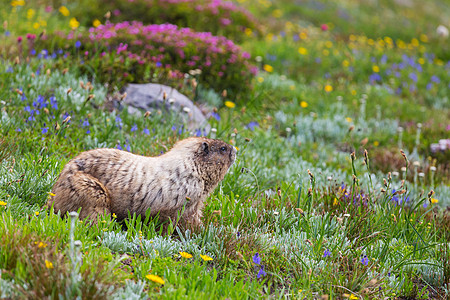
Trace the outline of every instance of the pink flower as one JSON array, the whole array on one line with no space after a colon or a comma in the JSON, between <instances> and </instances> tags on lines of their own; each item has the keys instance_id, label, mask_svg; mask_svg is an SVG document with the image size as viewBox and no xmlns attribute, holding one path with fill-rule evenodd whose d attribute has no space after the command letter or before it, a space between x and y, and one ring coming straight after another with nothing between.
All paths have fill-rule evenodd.
<instances>
[{"instance_id":1,"label":"pink flower","mask_svg":"<svg viewBox=\"0 0 450 300\"><path fill-rule=\"evenodd\" d=\"M322 24L320 27L322 31L327 31L329 28L327 24Z\"/></svg>"},{"instance_id":2,"label":"pink flower","mask_svg":"<svg viewBox=\"0 0 450 300\"><path fill-rule=\"evenodd\" d=\"M17 42L20 43L21 43L23 39L20 35L17 39Z\"/></svg>"},{"instance_id":3,"label":"pink flower","mask_svg":"<svg viewBox=\"0 0 450 300\"><path fill-rule=\"evenodd\" d=\"M227 26L231 24L231 20L227 18L221 18L220 21L222 25Z\"/></svg>"}]
</instances>

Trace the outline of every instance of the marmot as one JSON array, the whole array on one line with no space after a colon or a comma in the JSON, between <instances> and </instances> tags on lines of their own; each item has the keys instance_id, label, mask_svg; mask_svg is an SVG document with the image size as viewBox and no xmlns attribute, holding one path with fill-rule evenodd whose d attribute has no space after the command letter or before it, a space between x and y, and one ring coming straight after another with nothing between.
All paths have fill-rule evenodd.
<instances>
[{"instance_id":1,"label":"marmot","mask_svg":"<svg viewBox=\"0 0 450 300\"><path fill-rule=\"evenodd\" d=\"M160 220L166 221L170 219L175 223L177 216L184 209L181 219L182 224L189 223L196 226L200 224L205 200L223 178L235 160L236 154L236 148L222 141L213 139L192 137L177 142L171 150L159 157L148 157L136 155L125 151L104 148L87 151L80 154L66 164L52 190L52 195L47 204L49 208L53 206L55 212L60 211L64 216L67 212L76 211L81 207L80 218L88 218L96 222L98 214L114 213L119 221L128 216L128 212L144 215L149 208L152 216L159 214Z\"/></svg>"}]
</instances>

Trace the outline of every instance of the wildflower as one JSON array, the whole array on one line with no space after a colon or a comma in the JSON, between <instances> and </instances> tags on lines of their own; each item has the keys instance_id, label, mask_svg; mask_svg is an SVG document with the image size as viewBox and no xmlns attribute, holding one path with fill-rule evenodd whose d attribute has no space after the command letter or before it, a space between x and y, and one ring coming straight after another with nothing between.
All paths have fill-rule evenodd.
<instances>
[{"instance_id":1,"label":"wildflower","mask_svg":"<svg viewBox=\"0 0 450 300\"><path fill-rule=\"evenodd\" d=\"M329 256L331 256L331 251L328 250L330 249L326 249L324 252L323 258L324 257L325 258Z\"/></svg>"},{"instance_id":2,"label":"wildflower","mask_svg":"<svg viewBox=\"0 0 450 300\"><path fill-rule=\"evenodd\" d=\"M372 68L373 72L377 73L380 72L380 68L376 65L375 64Z\"/></svg>"},{"instance_id":3,"label":"wildflower","mask_svg":"<svg viewBox=\"0 0 450 300\"><path fill-rule=\"evenodd\" d=\"M44 248L48 245L46 243L40 242L39 241L38 248Z\"/></svg>"},{"instance_id":4,"label":"wildflower","mask_svg":"<svg viewBox=\"0 0 450 300\"><path fill-rule=\"evenodd\" d=\"M335 197L333 202L333 206L334 206L338 205L338 201L336 197Z\"/></svg>"},{"instance_id":5,"label":"wildflower","mask_svg":"<svg viewBox=\"0 0 450 300\"><path fill-rule=\"evenodd\" d=\"M37 216L39 216L40 212L38 211L36 211L35 214Z\"/></svg>"},{"instance_id":6,"label":"wildflower","mask_svg":"<svg viewBox=\"0 0 450 300\"><path fill-rule=\"evenodd\" d=\"M263 67L263 68L265 71L271 73L269 72L273 72L273 67L271 65L265 64Z\"/></svg>"},{"instance_id":7,"label":"wildflower","mask_svg":"<svg viewBox=\"0 0 450 300\"><path fill-rule=\"evenodd\" d=\"M138 130L136 129L138 129L136 124L134 124L131 129L130 131L133 132Z\"/></svg>"},{"instance_id":8,"label":"wildflower","mask_svg":"<svg viewBox=\"0 0 450 300\"><path fill-rule=\"evenodd\" d=\"M320 27L322 31L327 31L329 28L327 24L322 24Z\"/></svg>"},{"instance_id":9,"label":"wildflower","mask_svg":"<svg viewBox=\"0 0 450 300\"><path fill-rule=\"evenodd\" d=\"M303 109L304 108L308 107L308 103L305 101L301 101L300 105Z\"/></svg>"},{"instance_id":10,"label":"wildflower","mask_svg":"<svg viewBox=\"0 0 450 300\"><path fill-rule=\"evenodd\" d=\"M47 260L45 260L45 264L46 268L51 269L53 269L53 265L52 262L51 262Z\"/></svg>"},{"instance_id":11,"label":"wildflower","mask_svg":"<svg viewBox=\"0 0 450 300\"><path fill-rule=\"evenodd\" d=\"M76 18L74 17L72 18L71 18L69 22L69 26L73 29L74 29L78 28L80 24Z\"/></svg>"},{"instance_id":12,"label":"wildflower","mask_svg":"<svg viewBox=\"0 0 450 300\"><path fill-rule=\"evenodd\" d=\"M59 9L59 11L62 15L66 17L70 15L70 13L68 9L66 8L68 7L62 6Z\"/></svg>"},{"instance_id":13,"label":"wildflower","mask_svg":"<svg viewBox=\"0 0 450 300\"><path fill-rule=\"evenodd\" d=\"M359 298L357 297L353 294L352 293L349 297L350 300L356 300Z\"/></svg>"},{"instance_id":14,"label":"wildflower","mask_svg":"<svg viewBox=\"0 0 450 300\"><path fill-rule=\"evenodd\" d=\"M368 257L365 255L364 255L361 260L361 263L365 266L367 266L369 261Z\"/></svg>"},{"instance_id":15,"label":"wildflower","mask_svg":"<svg viewBox=\"0 0 450 300\"><path fill-rule=\"evenodd\" d=\"M163 285L165 283L163 279L159 276L151 274L148 274L147 276L146 274L146 278L152 281Z\"/></svg>"},{"instance_id":16,"label":"wildflower","mask_svg":"<svg viewBox=\"0 0 450 300\"><path fill-rule=\"evenodd\" d=\"M23 6L25 5L25 1L23 0L13 0L15 1L11 1L11 6L15 7L18 6Z\"/></svg>"},{"instance_id":17,"label":"wildflower","mask_svg":"<svg viewBox=\"0 0 450 300\"><path fill-rule=\"evenodd\" d=\"M259 77L258 76L257 81L260 83L264 82L264 78L263 77Z\"/></svg>"},{"instance_id":18,"label":"wildflower","mask_svg":"<svg viewBox=\"0 0 450 300\"><path fill-rule=\"evenodd\" d=\"M225 103L224 103L226 107L231 108L233 108L237 105L233 102L229 101L225 101Z\"/></svg>"},{"instance_id":19,"label":"wildflower","mask_svg":"<svg viewBox=\"0 0 450 300\"><path fill-rule=\"evenodd\" d=\"M324 90L328 93L332 91L333 91L333 87L330 85L325 85Z\"/></svg>"},{"instance_id":20,"label":"wildflower","mask_svg":"<svg viewBox=\"0 0 450 300\"><path fill-rule=\"evenodd\" d=\"M46 123L44 123L44 127L42 128L42 132L40 133L44 134L48 133L48 131L49 127L46 127Z\"/></svg>"},{"instance_id":21,"label":"wildflower","mask_svg":"<svg viewBox=\"0 0 450 300\"><path fill-rule=\"evenodd\" d=\"M261 261L261 257L260 259L259 254L258 251L253 257L252 259L255 264L260 265Z\"/></svg>"},{"instance_id":22,"label":"wildflower","mask_svg":"<svg viewBox=\"0 0 450 300\"><path fill-rule=\"evenodd\" d=\"M345 120L349 123L353 122L352 121L352 118L348 117L346 117Z\"/></svg>"},{"instance_id":23,"label":"wildflower","mask_svg":"<svg viewBox=\"0 0 450 300\"><path fill-rule=\"evenodd\" d=\"M75 44L75 48L80 48L81 46L81 42L80 41L76 41Z\"/></svg>"},{"instance_id":24,"label":"wildflower","mask_svg":"<svg viewBox=\"0 0 450 300\"><path fill-rule=\"evenodd\" d=\"M179 252L181 256L182 257L187 259L192 258L192 255L186 252Z\"/></svg>"},{"instance_id":25,"label":"wildflower","mask_svg":"<svg viewBox=\"0 0 450 300\"><path fill-rule=\"evenodd\" d=\"M246 129L247 128L252 131L255 131L253 130L257 127L259 127L259 126L258 122L253 121L251 122L250 123L246 125Z\"/></svg>"},{"instance_id":26,"label":"wildflower","mask_svg":"<svg viewBox=\"0 0 450 300\"><path fill-rule=\"evenodd\" d=\"M308 54L308 50L306 48L302 47L301 46L298 50L299 54L303 55L307 55Z\"/></svg>"},{"instance_id":27,"label":"wildflower","mask_svg":"<svg viewBox=\"0 0 450 300\"><path fill-rule=\"evenodd\" d=\"M93 22L93 26L96 27L100 26L101 24L101 22L97 19L96 18Z\"/></svg>"},{"instance_id":28,"label":"wildflower","mask_svg":"<svg viewBox=\"0 0 450 300\"><path fill-rule=\"evenodd\" d=\"M0 206L5 206L8 204L6 202L2 201L0 201Z\"/></svg>"},{"instance_id":29,"label":"wildflower","mask_svg":"<svg viewBox=\"0 0 450 300\"><path fill-rule=\"evenodd\" d=\"M205 255L200 255L201 258L205 261L211 261L214 259L210 257L211 256Z\"/></svg>"},{"instance_id":30,"label":"wildflower","mask_svg":"<svg viewBox=\"0 0 450 300\"><path fill-rule=\"evenodd\" d=\"M434 198L431 198L430 201L432 204L435 204L439 202L439 200Z\"/></svg>"},{"instance_id":31,"label":"wildflower","mask_svg":"<svg viewBox=\"0 0 450 300\"><path fill-rule=\"evenodd\" d=\"M261 266L261 267L257 275L258 280L261 276L263 277L267 275L267 274L264 270L264 266Z\"/></svg>"}]
</instances>

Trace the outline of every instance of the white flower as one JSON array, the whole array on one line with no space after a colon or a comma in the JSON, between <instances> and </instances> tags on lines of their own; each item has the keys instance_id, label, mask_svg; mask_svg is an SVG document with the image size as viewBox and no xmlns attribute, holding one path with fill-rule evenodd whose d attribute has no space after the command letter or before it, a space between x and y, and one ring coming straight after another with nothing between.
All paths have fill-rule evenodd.
<instances>
[{"instance_id":1,"label":"white flower","mask_svg":"<svg viewBox=\"0 0 450 300\"><path fill-rule=\"evenodd\" d=\"M449 30L443 25L439 25L436 30L436 32L438 36L446 39L449 35Z\"/></svg>"}]
</instances>

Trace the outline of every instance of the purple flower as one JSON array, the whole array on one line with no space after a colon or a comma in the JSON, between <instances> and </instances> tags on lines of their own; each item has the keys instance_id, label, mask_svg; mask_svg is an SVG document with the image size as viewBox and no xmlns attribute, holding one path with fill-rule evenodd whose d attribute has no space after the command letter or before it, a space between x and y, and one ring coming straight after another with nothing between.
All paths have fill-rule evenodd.
<instances>
[{"instance_id":1,"label":"purple flower","mask_svg":"<svg viewBox=\"0 0 450 300\"><path fill-rule=\"evenodd\" d=\"M439 76L438 78L436 75L433 75L430 80L432 80L430 81L437 84L441 83L440 82Z\"/></svg>"},{"instance_id":2,"label":"purple flower","mask_svg":"<svg viewBox=\"0 0 450 300\"><path fill-rule=\"evenodd\" d=\"M122 128L123 125L122 120L119 115L117 115L115 120L116 124L116 125L119 129L123 129Z\"/></svg>"},{"instance_id":3,"label":"purple flower","mask_svg":"<svg viewBox=\"0 0 450 300\"><path fill-rule=\"evenodd\" d=\"M42 134L44 134L48 133L48 129L50 128L46 127L46 123L44 123L44 127L42 129Z\"/></svg>"},{"instance_id":4,"label":"purple flower","mask_svg":"<svg viewBox=\"0 0 450 300\"><path fill-rule=\"evenodd\" d=\"M222 120L221 119L220 115L218 113L214 112L213 113L212 111L211 116L218 121Z\"/></svg>"},{"instance_id":5,"label":"purple flower","mask_svg":"<svg viewBox=\"0 0 450 300\"><path fill-rule=\"evenodd\" d=\"M76 41L75 43L75 47L78 48L82 47L81 46L81 42L80 41Z\"/></svg>"},{"instance_id":6,"label":"purple flower","mask_svg":"<svg viewBox=\"0 0 450 300\"><path fill-rule=\"evenodd\" d=\"M19 128L18 128L14 131L18 132L22 132L23 131Z\"/></svg>"},{"instance_id":7,"label":"purple flower","mask_svg":"<svg viewBox=\"0 0 450 300\"><path fill-rule=\"evenodd\" d=\"M138 128L136 124L134 124L131 129L131 130L129 131L134 132L138 130Z\"/></svg>"},{"instance_id":8,"label":"purple flower","mask_svg":"<svg viewBox=\"0 0 450 300\"><path fill-rule=\"evenodd\" d=\"M120 144L120 142L116 145L116 149L123 150Z\"/></svg>"},{"instance_id":9,"label":"purple flower","mask_svg":"<svg viewBox=\"0 0 450 300\"><path fill-rule=\"evenodd\" d=\"M374 73L370 75L369 78L370 83L373 84L376 82L381 82L382 80L381 76L377 73Z\"/></svg>"},{"instance_id":10,"label":"purple flower","mask_svg":"<svg viewBox=\"0 0 450 300\"><path fill-rule=\"evenodd\" d=\"M88 119L89 118L85 118L85 119L82 124L83 127L87 127L90 126Z\"/></svg>"},{"instance_id":11,"label":"purple flower","mask_svg":"<svg viewBox=\"0 0 450 300\"><path fill-rule=\"evenodd\" d=\"M409 76L409 78L415 82L419 81L418 80L417 74L415 73L410 73Z\"/></svg>"},{"instance_id":12,"label":"purple flower","mask_svg":"<svg viewBox=\"0 0 450 300\"><path fill-rule=\"evenodd\" d=\"M367 266L369 261L368 257L366 256L368 255L364 255L363 257L362 255L361 263L365 266Z\"/></svg>"},{"instance_id":13,"label":"purple flower","mask_svg":"<svg viewBox=\"0 0 450 300\"><path fill-rule=\"evenodd\" d=\"M325 258L329 256L331 256L331 251L328 250L330 249L326 249L324 252L323 258L324 257Z\"/></svg>"},{"instance_id":14,"label":"purple flower","mask_svg":"<svg viewBox=\"0 0 450 300\"><path fill-rule=\"evenodd\" d=\"M260 265L261 261L261 257L260 259L259 254L258 251L253 257L253 259L252 257L254 263L258 265Z\"/></svg>"},{"instance_id":15,"label":"purple flower","mask_svg":"<svg viewBox=\"0 0 450 300\"><path fill-rule=\"evenodd\" d=\"M257 275L257 277L258 279L267 275L267 274L264 270L264 266L261 266L261 267Z\"/></svg>"},{"instance_id":16,"label":"purple flower","mask_svg":"<svg viewBox=\"0 0 450 300\"><path fill-rule=\"evenodd\" d=\"M259 127L259 123L254 121L250 122L250 123L246 125L246 128L252 131L255 131L253 130L257 127Z\"/></svg>"},{"instance_id":17,"label":"purple flower","mask_svg":"<svg viewBox=\"0 0 450 300\"><path fill-rule=\"evenodd\" d=\"M145 128L144 128L142 132L147 135L151 134L150 133L149 129Z\"/></svg>"},{"instance_id":18,"label":"purple flower","mask_svg":"<svg viewBox=\"0 0 450 300\"><path fill-rule=\"evenodd\" d=\"M157 68L162 67L162 63L158 61L157 63L156 61L156 67L159 67Z\"/></svg>"},{"instance_id":19,"label":"purple flower","mask_svg":"<svg viewBox=\"0 0 450 300\"><path fill-rule=\"evenodd\" d=\"M202 134L201 129L196 129L195 133L196 137L200 137Z\"/></svg>"}]
</instances>

